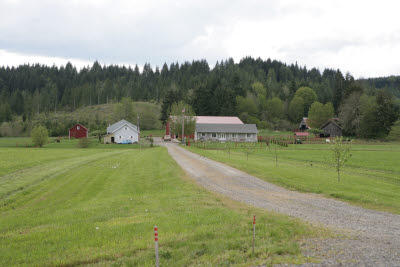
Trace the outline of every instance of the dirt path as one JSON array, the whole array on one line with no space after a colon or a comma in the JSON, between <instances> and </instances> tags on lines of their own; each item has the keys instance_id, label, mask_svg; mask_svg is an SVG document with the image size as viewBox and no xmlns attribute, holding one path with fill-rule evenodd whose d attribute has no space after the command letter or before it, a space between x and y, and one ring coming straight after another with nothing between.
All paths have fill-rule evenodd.
<instances>
[{"instance_id":1,"label":"dirt path","mask_svg":"<svg viewBox=\"0 0 400 267\"><path fill-rule=\"evenodd\" d=\"M186 172L201 185L209 190L223 194L233 199L258 207L300 218L311 223L324 225L333 229L339 233L345 233L352 238L338 238L326 240L308 240L303 247L305 255L313 256L322 259L322 265L336 265L343 264L347 265L378 266L400 266L400 215L393 214L365 209L319 195L302 193L288 190L272 184L233 168L190 152L175 144L167 143L159 143L168 147L169 153Z\"/></svg>"}]
</instances>

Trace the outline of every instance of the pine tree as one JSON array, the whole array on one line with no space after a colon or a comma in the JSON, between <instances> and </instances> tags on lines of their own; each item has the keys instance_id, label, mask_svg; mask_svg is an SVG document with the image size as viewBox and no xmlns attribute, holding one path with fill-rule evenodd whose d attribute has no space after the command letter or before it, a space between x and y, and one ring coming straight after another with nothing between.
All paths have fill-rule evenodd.
<instances>
[{"instance_id":1,"label":"pine tree","mask_svg":"<svg viewBox=\"0 0 400 267\"><path fill-rule=\"evenodd\" d=\"M333 93L333 105L336 112L337 112L341 102L344 90L344 85L345 87L344 81L345 81L341 72L339 71L341 70L337 70L335 77L335 83Z\"/></svg>"}]
</instances>

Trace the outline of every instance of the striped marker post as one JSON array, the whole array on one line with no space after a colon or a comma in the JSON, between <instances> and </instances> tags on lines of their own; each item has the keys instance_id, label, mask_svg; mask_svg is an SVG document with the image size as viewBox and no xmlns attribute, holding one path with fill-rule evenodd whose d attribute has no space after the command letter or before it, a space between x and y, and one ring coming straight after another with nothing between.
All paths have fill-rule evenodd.
<instances>
[{"instance_id":1,"label":"striped marker post","mask_svg":"<svg viewBox=\"0 0 400 267\"><path fill-rule=\"evenodd\" d=\"M253 245L252 252L254 256L255 244L255 229L256 219L256 215L253 215Z\"/></svg>"},{"instance_id":2,"label":"striped marker post","mask_svg":"<svg viewBox=\"0 0 400 267\"><path fill-rule=\"evenodd\" d=\"M156 266L159 267L159 259L158 238L158 229L156 225L154 228L155 245L155 252L156 262Z\"/></svg>"}]
</instances>

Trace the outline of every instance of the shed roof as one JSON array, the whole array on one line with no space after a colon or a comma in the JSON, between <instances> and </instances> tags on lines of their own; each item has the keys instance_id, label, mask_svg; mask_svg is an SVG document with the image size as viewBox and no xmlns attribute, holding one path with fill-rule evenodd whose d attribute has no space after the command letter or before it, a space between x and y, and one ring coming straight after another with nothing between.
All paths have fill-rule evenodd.
<instances>
[{"instance_id":1,"label":"shed roof","mask_svg":"<svg viewBox=\"0 0 400 267\"><path fill-rule=\"evenodd\" d=\"M224 133L259 133L255 124L220 124L200 123L196 123L196 132L203 132Z\"/></svg>"},{"instance_id":2,"label":"shed roof","mask_svg":"<svg viewBox=\"0 0 400 267\"><path fill-rule=\"evenodd\" d=\"M343 129L341 127L331 120L332 121L329 121L324 125L320 128L322 129L324 128L331 123L333 124L337 127L341 129Z\"/></svg>"},{"instance_id":3,"label":"shed roof","mask_svg":"<svg viewBox=\"0 0 400 267\"><path fill-rule=\"evenodd\" d=\"M307 132L295 132L295 135L298 136L309 136L309 133Z\"/></svg>"},{"instance_id":4,"label":"shed roof","mask_svg":"<svg viewBox=\"0 0 400 267\"><path fill-rule=\"evenodd\" d=\"M138 127L129 122L125 120L122 120L114 124L109 126L108 128L107 126L107 133L112 133L119 129L120 128L125 125L127 125L134 129L134 130L138 131Z\"/></svg>"},{"instance_id":5,"label":"shed roof","mask_svg":"<svg viewBox=\"0 0 400 267\"><path fill-rule=\"evenodd\" d=\"M311 129L311 128L308 124L308 118L307 117L303 117L303 118L299 126L300 129L302 125L304 125L308 128Z\"/></svg>"}]
</instances>

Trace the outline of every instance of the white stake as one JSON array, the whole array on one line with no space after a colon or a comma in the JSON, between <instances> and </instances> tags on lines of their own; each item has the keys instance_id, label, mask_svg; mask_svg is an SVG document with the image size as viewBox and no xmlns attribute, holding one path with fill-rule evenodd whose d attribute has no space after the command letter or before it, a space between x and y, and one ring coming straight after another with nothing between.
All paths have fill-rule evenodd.
<instances>
[{"instance_id":1,"label":"white stake","mask_svg":"<svg viewBox=\"0 0 400 267\"><path fill-rule=\"evenodd\" d=\"M252 251L254 256L255 244L255 229L256 219L256 215L253 215L253 249Z\"/></svg>"},{"instance_id":2,"label":"white stake","mask_svg":"<svg viewBox=\"0 0 400 267\"><path fill-rule=\"evenodd\" d=\"M155 252L156 262L156 266L159 267L159 259L158 244L158 229L156 225L154 228L155 244Z\"/></svg>"}]
</instances>

